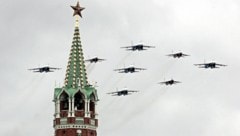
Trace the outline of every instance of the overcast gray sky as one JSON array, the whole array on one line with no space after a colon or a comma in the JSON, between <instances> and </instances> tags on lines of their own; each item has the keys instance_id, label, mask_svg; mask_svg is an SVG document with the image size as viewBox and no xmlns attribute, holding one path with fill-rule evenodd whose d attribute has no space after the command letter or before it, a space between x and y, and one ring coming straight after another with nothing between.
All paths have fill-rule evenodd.
<instances>
[{"instance_id":1,"label":"overcast gray sky","mask_svg":"<svg viewBox=\"0 0 240 136\"><path fill-rule=\"evenodd\" d=\"M240 1L236 0L125 0L119 1L107 0L81 0L80 4L87 9L82 12L83 16L80 25L81 39L86 59L97 56L108 60L92 65L86 64L90 83L97 82L99 99L98 107L99 119L99 127L97 131L99 136L121 136L125 135L152 136L162 135L167 136L240 136L240 130L240 100L239 83L240 55ZM0 45L1 49L0 58L1 67L0 72L1 91L0 100L0 120L1 124L0 135L5 136L33 136L54 135L52 124L54 109L53 97L54 87L62 87L74 30L74 20L70 6L76 4L76 0L43 0L39 1L25 0L18 1L0 0ZM142 43L157 47L143 52L127 52L119 47L128 46L132 43ZM111 97L105 93L118 89L126 88L133 89L141 92L125 97ZM203 63L205 59L206 62L215 61L229 66L214 70L199 69L192 64ZM45 74L32 73L26 69L45 65L63 68L59 71ZM120 68L130 65L146 68L148 70L133 74L117 74L113 69ZM173 52L181 51L192 56L181 59L169 58L165 55ZM173 78L183 83L168 87L158 84L158 82Z\"/></svg>"}]
</instances>

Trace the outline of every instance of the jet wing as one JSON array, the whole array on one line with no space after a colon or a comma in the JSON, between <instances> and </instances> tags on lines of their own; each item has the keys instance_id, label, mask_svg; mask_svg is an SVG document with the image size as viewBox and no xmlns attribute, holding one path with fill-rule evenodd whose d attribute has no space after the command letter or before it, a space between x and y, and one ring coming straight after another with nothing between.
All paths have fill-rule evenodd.
<instances>
[{"instance_id":1,"label":"jet wing","mask_svg":"<svg viewBox=\"0 0 240 136\"><path fill-rule=\"evenodd\" d=\"M86 61L90 62L94 62L97 61L95 62L100 61L104 61L106 59L101 59L97 57L94 58L85 60Z\"/></svg>"},{"instance_id":2,"label":"jet wing","mask_svg":"<svg viewBox=\"0 0 240 136\"><path fill-rule=\"evenodd\" d=\"M132 48L134 46L125 46L123 47L119 47L122 48Z\"/></svg>"},{"instance_id":3,"label":"jet wing","mask_svg":"<svg viewBox=\"0 0 240 136\"><path fill-rule=\"evenodd\" d=\"M85 60L85 61L90 62L94 59L87 59L89 60Z\"/></svg>"},{"instance_id":4,"label":"jet wing","mask_svg":"<svg viewBox=\"0 0 240 136\"><path fill-rule=\"evenodd\" d=\"M121 96L117 94L112 94L114 95L110 95L113 96Z\"/></svg>"},{"instance_id":5,"label":"jet wing","mask_svg":"<svg viewBox=\"0 0 240 136\"><path fill-rule=\"evenodd\" d=\"M143 47L151 48L155 48L155 46L151 46L143 45Z\"/></svg>"},{"instance_id":6,"label":"jet wing","mask_svg":"<svg viewBox=\"0 0 240 136\"><path fill-rule=\"evenodd\" d=\"M58 70L62 68L59 68L49 67L49 69L53 69Z\"/></svg>"},{"instance_id":7,"label":"jet wing","mask_svg":"<svg viewBox=\"0 0 240 136\"><path fill-rule=\"evenodd\" d=\"M186 54L182 54L182 56L191 56L187 54Z\"/></svg>"},{"instance_id":8,"label":"jet wing","mask_svg":"<svg viewBox=\"0 0 240 136\"><path fill-rule=\"evenodd\" d=\"M169 57L176 55L174 54L169 54L165 56L171 56Z\"/></svg>"},{"instance_id":9,"label":"jet wing","mask_svg":"<svg viewBox=\"0 0 240 136\"><path fill-rule=\"evenodd\" d=\"M174 85L176 83L182 83L179 81L174 81Z\"/></svg>"},{"instance_id":10,"label":"jet wing","mask_svg":"<svg viewBox=\"0 0 240 136\"><path fill-rule=\"evenodd\" d=\"M204 66L200 66L197 68L207 68Z\"/></svg>"},{"instance_id":11,"label":"jet wing","mask_svg":"<svg viewBox=\"0 0 240 136\"><path fill-rule=\"evenodd\" d=\"M106 94L116 94L121 91L117 91L115 92L110 92Z\"/></svg>"},{"instance_id":12,"label":"jet wing","mask_svg":"<svg viewBox=\"0 0 240 136\"><path fill-rule=\"evenodd\" d=\"M129 71L120 71L117 73L129 73Z\"/></svg>"},{"instance_id":13,"label":"jet wing","mask_svg":"<svg viewBox=\"0 0 240 136\"><path fill-rule=\"evenodd\" d=\"M164 81L166 82L159 82L159 84L166 84L168 82Z\"/></svg>"},{"instance_id":14,"label":"jet wing","mask_svg":"<svg viewBox=\"0 0 240 136\"><path fill-rule=\"evenodd\" d=\"M98 59L98 61L105 61L107 59Z\"/></svg>"},{"instance_id":15,"label":"jet wing","mask_svg":"<svg viewBox=\"0 0 240 136\"><path fill-rule=\"evenodd\" d=\"M141 48L139 47L140 48L136 47L137 48L128 49L126 50L139 51L147 50L145 46L145 49L143 45L143 48Z\"/></svg>"},{"instance_id":16,"label":"jet wing","mask_svg":"<svg viewBox=\"0 0 240 136\"><path fill-rule=\"evenodd\" d=\"M138 49L128 48L125 50L130 51L134 51Z\"/></svg>"},{"instance_id":17,"label":"jet wing","mask_svg":"<svg viewBox=\"0 0 240 136\"><path fill-rule=\"evenodd\" d=\"M114 71L121 71L126 69L127 68L123 68L119 69L114 69Z\"/></svg>"},{"instance_id":18,"label":"jet wing","mask_svg":"<svg viewBox=\"0 0 240 136\"><path fill-rule=\"evenodd\" d=\"M128 92L140 92L137 90L128 90Z\"/></svg>"},{"instance_id":19,"label":"jet wing","mask_svg":"<svg viewBox=\"0 0 240 136\"><path fill-rule=\"evenodd\" d=\"M147 70L144 68L134 68L137 70Z\"/></svg>"},{"instance_id":20,"label":"jet wing","mask_svg":"<svg viewBox=\"0 0 240 136\"><path fill-rule=\"evenodd\" d=\"M221 64L217 64L215 65L222 66L226 66L228 65Z\"/></svg>"},{"instance_id":21,"label":"jet wing","mask_svg":"<svg viewBox=\"0 0 240 136\"><path fill-rule=\"evenodd\" d=\"M31 69L27 69L30 70L40 70L40 68L33 68Z\"/></svg>"},{"instance_id":22,"label":"jet wing","mask_svg":"<svg viewBox=\"0 0 240 136\"><path fill-rule=\"evenodd\" d=\"M134 71L128 71L131 73L141 72L136 70Z\"/></svg>"},{"instance_id":23,"label":"jet wing","mask_svg":"<svg viewBox=\"0 0 240 136\"><path fill-rule=\"evenodd\" d=\"M208 65L206 63L201 63L203 64L194 64L195 66L199 66Z\"/></svg>"}]
</instances>

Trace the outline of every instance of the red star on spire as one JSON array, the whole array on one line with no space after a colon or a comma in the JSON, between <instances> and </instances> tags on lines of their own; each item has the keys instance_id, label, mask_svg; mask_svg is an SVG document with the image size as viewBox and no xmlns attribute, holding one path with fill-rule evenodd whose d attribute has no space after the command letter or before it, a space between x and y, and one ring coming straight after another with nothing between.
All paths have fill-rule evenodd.
<instances>
[{"instance_id":1,"label":"red star on spire","mask_svg":"<svg viewBox=\"0 0 240 136\"><path fill-rule=\"evenodd\" d=\"M82 17L81 11L85 9L84 7L80 7L80 6L78 1L76 6L71 6L74 11L74 12L73 16L78 15L81 17Z\"/></svg>"}]
</instances>

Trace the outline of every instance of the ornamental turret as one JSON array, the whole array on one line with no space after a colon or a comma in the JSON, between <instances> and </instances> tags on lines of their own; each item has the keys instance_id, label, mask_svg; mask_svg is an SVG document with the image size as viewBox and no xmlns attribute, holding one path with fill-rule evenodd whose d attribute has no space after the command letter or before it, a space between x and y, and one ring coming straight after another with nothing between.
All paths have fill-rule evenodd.
<instances>
[{"instance_id":1,"label":"ornamental turret","mask_svg":"<svg viewBox=\"0 0 240 136\"><path fill-rule=\"evenodd\" d=\"M79 1L76 6L70 6L74 9L75 25L74 34L69 57L66 73L64 84L63 88L55 88L54 96L55 108L54 120L55 136L98 136L96 131L98 124L96 109L96 105L98 100L97 94L97 90L92 86L88 83L87 78L86 68L85 66L83 53L82 46L80 38L79 25L79 20L82 16L81 12L84 8L80 6Z\"/></svg>"}]
</instances>

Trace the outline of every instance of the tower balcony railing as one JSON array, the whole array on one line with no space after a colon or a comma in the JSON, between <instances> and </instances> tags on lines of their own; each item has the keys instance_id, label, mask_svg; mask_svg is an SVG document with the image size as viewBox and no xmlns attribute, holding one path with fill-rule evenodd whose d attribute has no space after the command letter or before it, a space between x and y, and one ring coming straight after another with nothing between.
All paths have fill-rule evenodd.
<instances>
[{"instance_id":1,"label":"tower balcony railing","mask_svg":"<svg viewBox=\"0 0 240 136\"><path fill-rule=\"evenodd\" d=\"M92 118L96 118L98 114L97 115L94 111L90 111L90 117Z\"/></svg>"},{"instance_id":2,"label":"tower balcony railing","mask_svg":"<svg viewBox=\"0 0 240 136\"><path fill-rule=\"evenodd\" d=\"M85 115L85 114L84 110L75 110L75 117L84 117ZM97 114L93 111L89 111L89 113L88 113L90 116L90 118L95 118L93 119L97 118L98 114Z\"/></svg>"},{"instance_id":3,"label":"tower balcony railing","mask_svg":"<svg viewBox=\"0 0 240 136\"><path fill-rule=\"evenodd\" d=\"M68 115L68 110L61 110L60 113L60 117L67 117Z\"/></svg>"},{"instance_id":4,"label":"tower balcony railing","mask_svg":"<svg viewBox=\"0 0 240 136\"><path fill-rule=\"evenodd\" d=\"M75 116L78 117L84 117L84 110L75 110Z\"/></svg>"}]
</instances>

